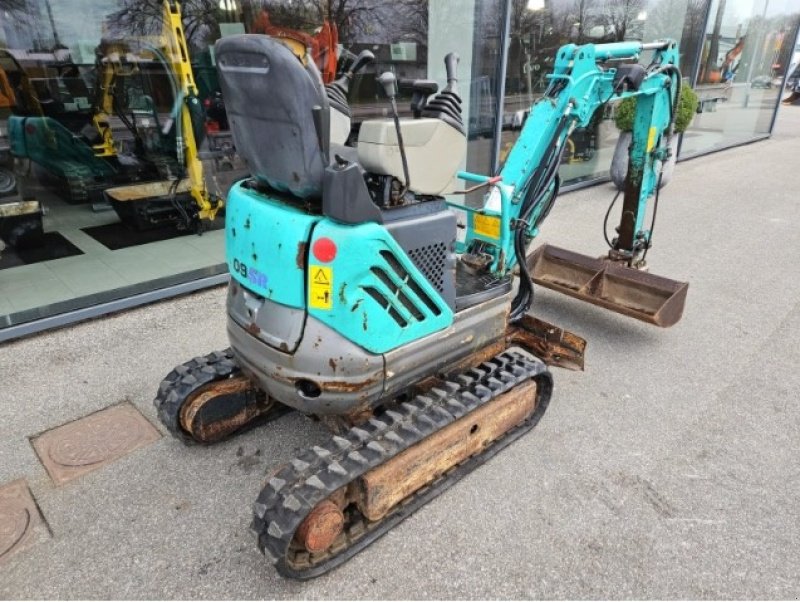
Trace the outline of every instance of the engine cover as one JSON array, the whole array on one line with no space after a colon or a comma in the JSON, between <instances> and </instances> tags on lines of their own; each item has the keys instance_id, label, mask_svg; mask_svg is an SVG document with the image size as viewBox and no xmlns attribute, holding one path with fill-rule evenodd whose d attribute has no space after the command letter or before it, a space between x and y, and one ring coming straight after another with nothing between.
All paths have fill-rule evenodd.
<instances>
[{"instance_id":1,"label":"engine cover","mask_svg":"<svg viewBox=\"0 0 800 602\"><path fill-rule=\"evenodd\" d=\"M462 165L466 152L466 139L463 134L442 120L434 118L400 120L402 134L409 170L410 190L417 194L428 195L442 195L454 190L455 175ZM358 161L366 171L381 175L390 175L404 182L401 155L393 119L366 120L361 126L358 143Z\"/></svg>"}]
</instances>

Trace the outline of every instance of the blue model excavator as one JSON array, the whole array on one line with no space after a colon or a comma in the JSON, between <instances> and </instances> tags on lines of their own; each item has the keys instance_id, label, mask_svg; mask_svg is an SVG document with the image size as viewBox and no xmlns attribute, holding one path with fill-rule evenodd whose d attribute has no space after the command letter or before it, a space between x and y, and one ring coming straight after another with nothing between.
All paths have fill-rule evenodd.
<instances>
[{"instance_id":1,"label":"blue model excavator","mask_svg":"<svg viewBox=\"0 0 800 602\"><path fill-rule=\"evenodd\" d=\"M396 81L390 72L378 77L391 102L393 117L364 121L355 147L344 146L349 130L348 73L326 87L305 51L263 35L225 37L216 44L217 65L236 148L247 160L252 176L231 188L227 204L227 260L231 275L226 308L230 348L178 365L161 384L154 403L165 426L184 442L211 443L290 408L322 419L334 432L326 443L309 448L269 475L254 505L253 527L259 548L282 575L300 580L320 575L351 557L464 475L535 426L547 408L554 387L548 365L582 370L585 340L530 316L534 282L661 327L680 320L688 285L644 272L644 259L653 239L645 213L657 196L660 168L667 157L681 84L678 50L674 42L567 45L559 49L547 91L536 103L500 173L487 176L459 171L467 147L457 83L457 56L445 56L447 83L440 92L436 81L417 81L412 102L414 118L399 120L395 103ZM630 96L638 97L621 221L609 255L598 260L547 245L525 257L559 193L558 166L571 130L584 126L605 103ZM446 200L455 190L456 177L485 192L484 206L474 208ZM467 212L465 237L459 241L456 210ZM637 64L644 52L653 53L648 65ZM519 286L511 286L518 268Z\"/></svg>"}]
</instances>

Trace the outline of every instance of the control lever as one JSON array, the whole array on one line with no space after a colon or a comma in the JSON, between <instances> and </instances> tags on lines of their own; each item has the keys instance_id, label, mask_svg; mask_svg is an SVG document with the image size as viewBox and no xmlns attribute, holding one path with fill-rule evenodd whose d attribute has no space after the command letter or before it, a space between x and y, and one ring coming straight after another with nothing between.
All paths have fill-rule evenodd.
<instances>
[{"instance_id":1,"label":"control lever","mask_svg":"<svg viewBox=\"0 0 800 602\"><path fill-rule=\"evenodd\" d=\"M411 107L414 118L417 119L421 117L422 111L431 95L435 94L438 90L438 84L432 80L414 80L412 84L412 92Z\"/></svg>"},{"instance_id":2,"label":"control lever","mask_svg":"<svg viewBox=\"0 0 800 602\"><path fill-rule=\"evenodd\" d=\"M457 86L458 82L457 73L457 68L460 58L458 54L454 52L450 52L444 57L447 84L443 91L452 93L458 96L458 91Z\"/></svg>"},{"instance_id":3,"label":"control lever","mask_svg":"<svg viewBox=\"0 0 800 602\"><path fill-rule=\"evenodd\" d=\"M385 72L376 79L383 88L391 103L392 111L401 158L405 182L405 186L400 196L403 196L410 186L410 179L407 161L396 103L396 98L398 90L396 78L392 72Z\"/></svg>"},{"instance_id":4,"label":"control lever","mask_svg":"<svg viewBox=\"0 0 800 602\"><path fill-rule=\"evenodd\" d=\"M342 73L343 74L328 86L337 86L343 93L346 97L349 91L349 86L354 75L363 69L365 66L374 61L375 58L373 53L368 50L363 50L353 61L347 70Z\"/></svg>"}]
</instances>

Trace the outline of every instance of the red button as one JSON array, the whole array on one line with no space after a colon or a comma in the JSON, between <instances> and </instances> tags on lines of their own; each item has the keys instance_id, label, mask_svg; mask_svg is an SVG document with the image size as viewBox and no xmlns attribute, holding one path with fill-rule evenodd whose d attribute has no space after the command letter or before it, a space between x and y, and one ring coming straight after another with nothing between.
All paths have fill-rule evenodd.
<instances>
[{"instance_id":1,"label":"red button","mask_svg":"<svg viewBox=\"0 0 800 602\"><path fill-rule=\"evenodd\" d=\"M334 242L328 238L324 237L314 241L312 248L312 253L317 260L327 263L333 260L336 256L337 248Z\"/></svg>"}]
</instances>

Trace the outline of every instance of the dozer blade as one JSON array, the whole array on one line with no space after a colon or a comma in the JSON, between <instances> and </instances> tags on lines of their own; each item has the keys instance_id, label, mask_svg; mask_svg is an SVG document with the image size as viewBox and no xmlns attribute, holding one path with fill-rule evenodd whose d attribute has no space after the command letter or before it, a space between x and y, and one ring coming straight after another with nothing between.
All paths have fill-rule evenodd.
<instances>
[{"instance_id":1,"label":"dozer blade","mask_svg":"<svg viewBox=\"0 0 800 602\"><path fill-rule=\"evenodd\" d=\"M527 259L529 270L535 283L584 301L639 320L662 327L669 327L678 322L682 316L689 283L679 282L629 267L605 258L594 258L549 245L541 245Z\"/></svg>"}]
</instances>

